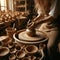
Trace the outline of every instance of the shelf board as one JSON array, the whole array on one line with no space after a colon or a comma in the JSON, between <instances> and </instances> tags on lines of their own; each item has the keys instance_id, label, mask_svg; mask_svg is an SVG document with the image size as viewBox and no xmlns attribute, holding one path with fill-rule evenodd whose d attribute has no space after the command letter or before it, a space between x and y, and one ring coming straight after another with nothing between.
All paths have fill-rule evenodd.
<instances>
[{"instance_id":1,"label":"shelf board","mask_svg":"<svg viewBox=\"0 0 60 60\"><path fill-rule=\"evenodd\" d=\"M15 6L19 8L22 7L26 7L26 5L18 5L20 6Z\"/></svg>"},{"instance_id":2,"label":"shelf board","mask_svg":"<svg viewBox=\"0 0 60 60\"><path fill-rule=\"evenodd\" d=\"M27 9L27 0L16 0L16 2L15 9L19 11L19 10L22 11L26 11Z\"/></svg>"}]
</instances>

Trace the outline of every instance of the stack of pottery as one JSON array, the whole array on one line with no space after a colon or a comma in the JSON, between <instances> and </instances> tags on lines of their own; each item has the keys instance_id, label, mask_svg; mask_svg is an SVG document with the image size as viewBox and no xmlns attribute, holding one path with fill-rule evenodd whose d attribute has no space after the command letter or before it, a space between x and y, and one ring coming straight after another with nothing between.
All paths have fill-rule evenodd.
<instances>
[{"instance_id":1,"label":"stack of pottery","mask_svg":"<svg viewBox=\"0 0 60 60\"><path fill-rule=\"evenodd\" d=\"M6 27L6 32L7 36L11 37L12 38L13 38L13 34L17 31L16 30L15 28L8 27L7 29Z\"/></svg>"},{"instance_id":2,"label":"stack of pottery","mask_svg":"<svg viewBox=\"0 0 60 60\"><path fill-rule=\"evenodd\" d=\"M4 55L5 56L10 60L31 60L42 59L44 56L43 49L36 45L30 45L20 44L16 42L11 42L6 45L8 46L0 46L0 57L4 57L2 58L5 59ZM8 55L8 56L7 57L7 55Z\"/></svg>"}]
</instances>

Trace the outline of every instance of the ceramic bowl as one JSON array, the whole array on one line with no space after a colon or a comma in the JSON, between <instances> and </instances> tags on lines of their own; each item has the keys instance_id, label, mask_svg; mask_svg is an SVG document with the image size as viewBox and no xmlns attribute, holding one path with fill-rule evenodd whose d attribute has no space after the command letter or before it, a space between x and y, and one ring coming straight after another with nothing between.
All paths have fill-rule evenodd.
<instances>
[{"instance_id":1,"label":"ceramic bowl","mask_svg":"<svg viewBox=\"0 0 60 60\"><path fill-rule=\"evenodd\" d=\"M25 47L25 51L30 54L33 54L37 52L38 51L38 47L34 45L29 45Z\"/></svg>"},{"instance_id":2,"label":"ceramic bowl","mask_svg":"<svg viewBox=\"0 0 60 60\"><path fill-rule=\"evenodd\" d=\"M5 47L0 47L0 56L4 56L8 54L9 54L9 48Z\"/></svg>"},{"instance_id":3,"label":"ceramic bowl","mask_svg":"<svg viewBox=\"0 0 60 60\"><path fill-rule=\"evenodd\" d=\"M15 60L16 58L17 57L13 54L12 53L9 57L9 60Z\"/></svg>"},{"instance_id":4,"label":"ceramic bowl","mask_svg":"<svg viewBox=\"0 0 60 60\"><path fill-rule=\"evenodd\" d=\"M19 50L19 52L18 50L16 54L17 58L21 58L25 57L26 54L24 50Z\"/></svg>"}]
</instances>

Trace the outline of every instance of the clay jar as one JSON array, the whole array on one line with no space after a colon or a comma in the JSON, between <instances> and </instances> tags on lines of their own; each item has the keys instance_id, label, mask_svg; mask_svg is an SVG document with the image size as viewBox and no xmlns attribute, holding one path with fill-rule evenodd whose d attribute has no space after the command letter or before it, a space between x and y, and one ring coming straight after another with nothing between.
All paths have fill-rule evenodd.
<instances>
[{"instance_id":1,"label":"clay jar","mask_svg":"<svg viewBox=\"0 0 60 60\"><path fill-rule=\"evenodd\" d=\"M0 47L0 55L1 57L6 55L9 54L9 48L5 47Z\"/></svg>"}]
</instances>

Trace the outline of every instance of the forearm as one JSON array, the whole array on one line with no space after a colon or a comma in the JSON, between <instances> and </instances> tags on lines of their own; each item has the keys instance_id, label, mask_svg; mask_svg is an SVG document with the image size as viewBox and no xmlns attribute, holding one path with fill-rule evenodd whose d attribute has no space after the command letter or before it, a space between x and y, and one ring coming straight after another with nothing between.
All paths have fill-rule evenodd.
<instances>
[{"instance_id":1,"label":"forearm","mask_svg":"<svg viewBox=\"0 0 60 60\"><path fill-rule=\"evenodd\" d=\"M52 16L48 16L44 18L42 18L42 19L38 17L37 20L33 21L34 23L31 27L31 28L37 25L38 24L51 21L54 19Z\"/></svg>"},{"instance_id":2,"label":"forearm","mask_svg":"<svg viewBox=\"0 0 60 60\"><path fill-rule=\"evenodd\" d=\"M55 17L49 16L42 19L38 20L36 20L35 24L46 22L52 21L54 18Z\"/></svg>"},{"instance_id":3,"label":"forearm","mask_svg":"<svg viewBox=\"0 0 60 60\"><path fill-rule=\"evenodd\" d=\"M40 16L39 14L37 17L33 19L34 22L38 20L41 20L42 18L41 14Z\"/></svg>"}]
</instances>

